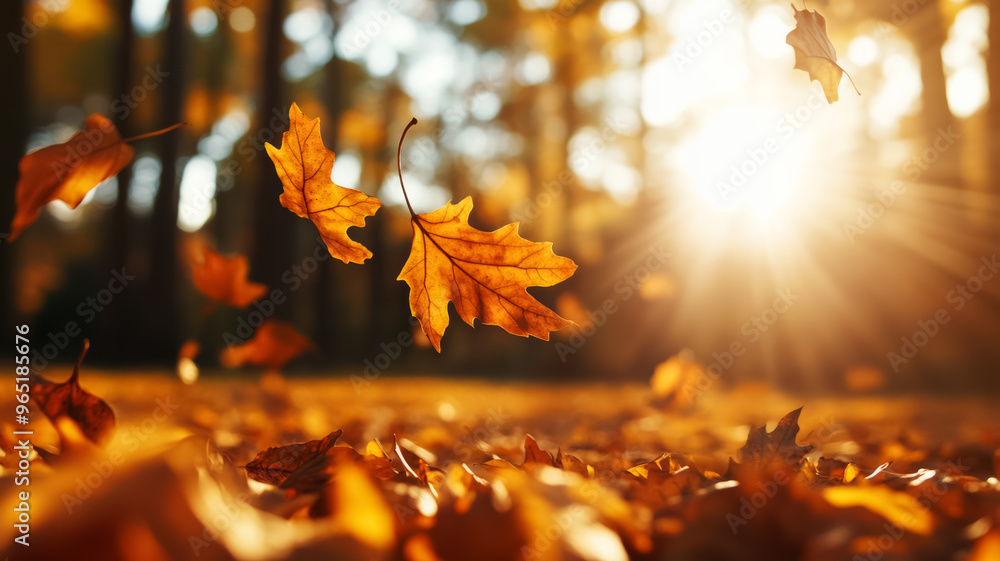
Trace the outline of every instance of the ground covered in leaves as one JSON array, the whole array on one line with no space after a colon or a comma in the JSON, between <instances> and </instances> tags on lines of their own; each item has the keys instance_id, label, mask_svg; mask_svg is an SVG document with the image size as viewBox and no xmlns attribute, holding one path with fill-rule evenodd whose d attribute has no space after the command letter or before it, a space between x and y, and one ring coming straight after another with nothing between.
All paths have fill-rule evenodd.
<instances>
[{"instance_id":1,"label":"ground covered in leaves","mask_svg":"<svg viewBox=\"0 0 1000 561\"><path fill-rule=\"evenodd\" d=\"M108 375L85 370L79 378L84 389L104 399L116 413L117 425L97 446L70 417L51 423L33 406L32 424L30 549L9 545L10 559L309 559L466 560L785 559L826 560L959 559L979 561L1000 559L1000 424L996 398L898 397L822 398L784 395L756 386L706 393L683 411L657 404L648 386L503 384L433 379L379 379L358 388L349 380L203 378L189 387L164 374ZM14 425L3 424L2 497L6 513L17 507L17 454L10 436ZM7 524L4 544L11 544L17 530ZM60 382L70 373L51 371L45 377Z\"/></svg>"}]
</instances>

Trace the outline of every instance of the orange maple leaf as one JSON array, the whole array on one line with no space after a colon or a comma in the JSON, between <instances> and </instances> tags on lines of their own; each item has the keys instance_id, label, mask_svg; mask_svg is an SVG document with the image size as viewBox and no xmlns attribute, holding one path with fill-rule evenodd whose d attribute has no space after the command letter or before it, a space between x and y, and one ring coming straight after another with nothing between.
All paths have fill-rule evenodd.
<instances>
[{"instance_id":1,"label":"orange maple leaf","mask_svg":"<svg viewBox=\"0 0 1000 561\"><path fill-rule=\"evenodd\" d=\"M410 287L410 309L436 350L440 353L440 341L449 323L448 302L453 302L461 318L473 327L476 318L488 325L496 325L515 335L548 340L550 332L573 324L540 303L525 290L529 286L551 286L571 277L578 266L570 259L555 255L549 243L532 242L518 236L518 223L512 223L492 232L485 232L471 227L468 221L473 205L469 196L455 206L450 202L444 207L430 213L416 214L406 197L414 235L410 255L397 280L405 281ZM405 130L417 123L414 118Z\"/></svg>"},{"instance_id":2,"label":"orange maple leaf","mask_svg":"<svg viewBox=\"0 0 1000 561\"><path fill-rule=\"evenodd\" d=\"M99 114L91 114L85 121L85 129L77 133L65 143L48 146L32 152L21 158L19 165L19 178L16 188L16 200L17 210L11 224L11 231L7 241L12 241L38 218L44 205L55 200L61 200L74 210L89 192L102 182L115 175L131 162L135 150L127 143L137 140L163 134L184 124L180 123L155 132L123 139L110 120Z\"/></svg>"},{"instance_id":3,"label":"orange maple leaf","mask_svg":"<svg viewBox=\"0 0 1000 561\"><path fill-rule=\"evenodd\" d=\"M291 324L277 320L267 320L256 331L251 339L244 344L224 349L220 355L220 361L224 366L232 368L247 364L262 366L271 369L277 369L282 367L290 360L307 351L317 350L313 342L294 328Z\"/></svg>"},{"instance_id":4,"label":"orange maple leaf","mask_svg":"<svg viewBox=\"0 0 1000 561\"><path fill-rule=\"evenodd\" d=\"M299 216L311 220L317 227L331 255L347 263L362 263L373 255L368 249L348 236L347 231L351 226L364 227L366 217L374 215L381 206L380 201L361 192L336 185L331 178L335 154L324 146L320 132L320 118L309 120L294 102L289 110L290 130L283 133L281 150L268 143L266 149L282 182L284 191L280 198L281 205Z\"/></svg>"},{"instance_id":5,"label":"orange maple leaf","mask_svg":"<svg viewBox=\"0 0 1000 561\"><path fill-rule=\"evenodd\" d=\"M247 278L249 268L246 256L240 255L225 257L213 251L203 244L196 243L189 253L188 260L192 281L195 286L202 294L215 301L224 303L242 309L267 293L267 288L264 284L249 282Z\"/></svg>"}]
</instances>

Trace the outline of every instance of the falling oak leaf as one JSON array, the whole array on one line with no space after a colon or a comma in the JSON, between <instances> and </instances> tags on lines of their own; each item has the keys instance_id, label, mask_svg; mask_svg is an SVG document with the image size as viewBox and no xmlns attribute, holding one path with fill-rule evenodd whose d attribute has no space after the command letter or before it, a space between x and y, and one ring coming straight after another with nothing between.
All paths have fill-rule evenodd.
<instances>
[{"instance_id":1,"label":"falling oak leaf","mask_svg":"<svg viewBox=\"0 0 1000 561\"><path fill-rule=\"evenodd\" d=\"M189 253L188 263L193 284L205 296L215 301L239 308L244 308L267 293L267 287L262 284L250 282L247 277L249 269L247 258L241 254L230 257L224 257L202 244L197 244Z\"/></svg>"},{"instance_id":2,"label":"falling oak leaf","mask_svg":"<svg viewBox=\"0 0 1000 561\"><path fill-rule=\"evenodd\" d=\"M317 227L331 255L345 263L362 263L373 254L368 249L348 236L347 231L351 226L364 227L366 217L374 215L381 206L380 201L361 192L336 185L331 178L335 154L323 145L320 130L320 119L309 120L293 102L289 111L290 129L283 133L281 150L268 143L266 149L282 182L284 191L280 198L281 205L299 216L311 220Z\"/></svg>"},{"instance_id":3,"label":"falling oak leaf","mask_svg":"<svg viewBox=\"0 0 1000 561\"><path fill-rule=\"evenodd\" d=\"M303 465L326 455L334 445L339 437L343 434L343 430L336 430L320 440L314 440L277 447L271 447L259 453L248 463L244 466L248 476L256 481L273 485L279 485L292 473Z\"/></svg>"},{"instance_id":4,"label":"falling oak leaf","mask_svg":"<svg viewBox=\"0 0 1000 561\"><path fill-rule=\"evenodd\" d=\"M282 368L288 361L307 351L312 351L316 350L314 343L295 329L291 324L277 320L267 320L256 331L251 339L243 344L224 349L220 354L220 363L229 368L234 368L246 364L250 364L272 369Z\"/></svg>"},{"instance_id":5,"label":"falling oak leaf","mask_svg":"<svg viewBox=\"0 0 1000 561\"><path fill-rule=\"evenodd\" d=\"M767 433L765 424L751 429L746 444L738 452L741 463L750 465L760 469L765 469L780 461L786 465L796 467L805 454L812 450L813 446L798 446L795 441L799 430L798 420L802 410L801 407L784 416L778 423L773 431Z\"/></svg>"},{"instance_id":6,"label":"falling oak leaf","mask_svg":"<svg viewBox=\"0 0 1000 561\"><path fill-rule=\"evenodd\" d=\"M64 383L53 383L34 373L30 373L31 385L31 396L41 408L43 412L53 423L62 437L65 432L59 428L65 426L67 420L75 424L87 439L98 444L102 443L114 428L116 423L115 414L106 402L82 389L79 383L80 368L89 346L89 340L84 339L83 348L74 367L71 377Z\"/></svg>"},{"instance_id":7,"label":"falling oak leaf","mask_svg":"<svg viewBox=\"0 0 1000 561\"><path fill-rule=\"evenodd\" d=\"M17 210L12 222L8 242L13 241L38 218L44 205L55 200L61 200L74 210L89 192L102 182L115 175L131 162L134 152L129 142L162 134L179 127L182 123L151 133L123 139L110 120L99 114L93 114L86 118L84 130L75 134L65 143L48 146L32 152L21 158L19 165L19 177L15 194Z\"/></svg>"},{"instance_id":8,"label":"falling oak leaf","mask_svg":"<svg viewBox=\"0 0 1000 561\"><path fill-rule=\"evenodd\" d=\"M786 37L786 43L793 47L795 54L795 69L806 71L812 80L817 80L821 85L829 104L838 100L838 90L842 74L847 74L837 63L836 51L827 34L825 19L817 11L799 10L792 5L797 26ZM848 74L849 80L853 81Z\"/></svg>"},{"instance_id":9,"label":"falling oak leaf","mask_svg":"<svg viewBox=\"0 0 1000 561\"><path fill-rule=\"evenodd\" d=\"M410 288L409 300L411 312L436 350L440 352L441 339L449 323L448 302L453 302L461 318L471 326L478 317L484 324L498 326L512 334L549 340L549 333L573 324L539 302L526 291L527 286L551 286L571 277L578 266L570 259L554 255L551 243L532 242L518 236L518 223L509 224L492 232L485 232L469 226L469 218L473 205L469 196L456 205L450 202L444 207L430 213L415 214L403 187L404 195L411 217L413 239L410 256L396 280L406 281ZM400 150L407 131L417 123L413 118L400 138ZM402 186L402 173L397 152L397 165Z\"/></svg>"}]
</instances>

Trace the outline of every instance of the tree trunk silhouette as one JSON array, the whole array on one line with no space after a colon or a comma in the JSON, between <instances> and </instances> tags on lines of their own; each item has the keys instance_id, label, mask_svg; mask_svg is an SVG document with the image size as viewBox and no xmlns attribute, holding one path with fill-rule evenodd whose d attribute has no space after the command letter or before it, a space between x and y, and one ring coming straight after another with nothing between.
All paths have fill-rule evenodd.
<instances>
[{"instance_id":1,"label":"tree trunk silhouette","mask_svg":"<svg viewBox=\"0 0 1000 561\"><path fill-rule=\"evenodd\" d=\"M0 232L7 233L15 210L14 188L17 180L19 159L23 155L27 136L27 124L28 102L26 90L26 52L23 44L16 53L9 45L5 45L0 56L0 68L5 69L8 82L0 91L0 112L9 143L5 143L5 149L0 152L0 181L7 186L0 197ZM0 326L6 330L11 329L15 316L16 299L13 273L14 247L1 243L0 248L0 297L6 300L0 308ZM0 28L16 33L22 28L23 3L18 1L0 2Z\"/></svg>"},{"instance_id":2,"label":"tree trunk silhouette","mask_svg":"<svg viewBox=\"0 0 1000 561\"><path fill-rule=\"evenodd\" d=\"M270 159L262 150L258 158L258 183L254 201L254 248L251 261L252 278L273 288L283 286L281 276L294 261L293 235L296 222L299 218L282 207L278 201L283 189ZM282 25L287 9L287 0L273 0L266 18L262 18L261 33L262 57L261 80L261 94L257 124L260 130L267 129L278 114L287 121L287 106L283 102L283 84L280 70L282 55ZM272 138L270 142L276 146L281 145L281 135L285 127L281 127L265 137ZM280 317L288 317L293 306L289 303L276 309L275 314Z\"/></svg>"},{"instance_id":3,"label":"tree trunk silhouette","mask_svg":"<svg viewBox=\"0 0 1000 561\"><path fill-rule=\"evenodd\" d=\"M315 331L317 344L331 356L343 356L346 349L341 347L342 338L338 336L340 322L330 319L343 316L335 289L338 284L338 266L343 265L340 261L331 258L322 263L319 268L316 286L316 305L319 312ZM340 118L347 105L346 94L347 88L343 85L346 75L345 62L335 55L324 68L325 95L326 106L329 114L323 135L326 145L337 153L339 147L338 142ZM337 22L341 20L337 4L330 0L324 3L335 27L333 33L336 34Z\"/></svg>"},{"instance_id":4,"label":"tree trunk silhouette","mask_svg":"<svg viewBox=\"0 0 1000 561\"><path fill-rule=\"evenodd\" d=\"M159 189L154 203L150 241L150 276L146 298L150 312L145 317L148 322L146 334L148 358L154 361L168 361L175 357L179 344L178 338L177 257L178 175L177 163L182 132L175 132L159 137L162 166ZM186 23L184 0L171 0L169 7L169 22L166 32L164 71L169 74L169 80L165 81L162 101L163 113L161 127L181 121L184 92L184 28Z\"/></svg>"},{"instance_id":5,"label":"tree trunk silhouette","mask_svg":"<svg viewBox=\"0 0 1000 561\"><path fill-rule=\"evenodd\" d=\"M117 195L105 233L105 268L111 270L128 269L127 262L132 240L130 218L128 206L129 192L132 175L131 163L117 175ZM131 18L134 0L119 0L117 14L119 30L119 41L116 56L116 64L111 93L112 100L131 90L133 77L133 52L135 48L135 34ZM109 321L99 323L101 331L98 336L108 347L134 349L141 349L136 332L121 327L135 321L135 315L140 312L134 304L134 293L123 294L123 305L108 307ZM122 137L127 138L136 134L128 116L115 122Z\"/></svg>"},{"instance_id":6,"label":"tree trunk silhouette","mask_svg":"<svg viewBox=\"0 0 1000 561\"><path fill-rule=\"evenodd\" d=\"M994 193L1000 192L1000 15L1000 0L989 0L988 4L990 16L988 32L989 44L987 54L988 80L990 99L988 109L988 138L989 181L990 191Z\"/></svg>"}]
</instances>

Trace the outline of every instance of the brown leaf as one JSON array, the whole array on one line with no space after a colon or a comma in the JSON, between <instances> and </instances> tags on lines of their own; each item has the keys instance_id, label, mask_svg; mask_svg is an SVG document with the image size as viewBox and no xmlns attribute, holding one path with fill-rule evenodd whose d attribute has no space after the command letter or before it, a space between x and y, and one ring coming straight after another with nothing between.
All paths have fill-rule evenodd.
<instances>
[{"instance_id":1,"label":"brown leaf","mask_svg":"<svg viewBox=\"0 0 1000 561\"><path fill-rule=\"evenodd\" d=\"M525 438L525 458L522 467L533 464L555 467L554 461L551 454L541 449L534 438L528 433Z\"/></svg>"},{"instance_id":2,"label":"brown leaf","mask_svg":"<svg viewBox=\"0 0 1000 561\"><path fill-rule=\"evenodd\" d=\"M796 9L792 4L797 27L786 35L786 43L793 47L795 54L795 69L805 70L812 80L817 80L823 88L828 104L838 100L838 90L842 74L846 74L838 64L835 48L827 36L825 19L816 11Z\"/></svg>"},{"instance_id":3,"label":"brown leaf","mask_svg":"<svg viewBox=\"0 0 1000 561\"><path fill-rule=\"evenodd\" d=\"M89 346L89 340L84 339L83 348L74 367L71 377L64 383L54 383L46 380L35 373L31 373L31 396L57 428L62 436L61 424L67 420L72 421L87 439L98 444L104 442L116 425L115 413L106 402L82 389L79 383L80 368Z\"/></svg>"},{"instance_id":4,"label":"brown leaf","mask_svg":"<svg viewBox=\"0 0 1000 561\"><path fill-rule=\"evenodd\" d=\"M267 293L267 288L264 284L249 282L247 277L249 269L247 258L242 255L225 257L213 251L204 244L194 243L188 255L188 263L193 284L205 296L215 301L239 308L244 308Z\"/></svg>"},{"instance_id":5,"label":"brown leaf","mask_svg":"<svg viewBox=\"0 0 1000 561\"><path fill-rule=\"evenodd\" d=\"M795 440L799 431L798 420L802 410L801 407L783 416L774 430L768 433L765 425L751 429L745 446L740 449L738 453L741 464L750 465L762 470L767 468L773 464L780 462L787 466L797 466L805 454L812 450L813 446L800 446L796 444Z\"/></svg>"},{"instance_id":6,"label":"brown leaf","mask_svg":"<svg viewBox=\"0 0 1000 561\"><path fill-rule=\"evenodd\" d=\"M289 110L290 130L284 133L280 150L268 143L266 149L283 184L284 192L280 197L281 205L299 216L310 220L316 225L331 255L345 263L362 263L373 254L369 250L349 237L347 231L351 226L364 227L366 217L374 215L381 206L380 201L361 192L336 185L331 178L335 155L323 144L320 132L320 119L308 120L294 102Z\"/></svg>"},{"instance_id":7,"label":"brown leaf","mask_svg":"<svg viewBox=\"0 0 1000 561\"><path fill-rule=\"evenodd\" d=\"M251 339L243 344L225 349L220 353L220 363L229 368L234 368L246 364L256 365L271 369L280 369L290 360L307 351L316 351L314 343L295 329L291 324L278 320L266 320L256 331Z\"/></svg>"},{"instance_id":8,"label":"brown leaf","mask_svg":"<svg viewBox=\"0 0 1000 561\"><path fill-rule=\"evenodd\" d=\"M14 241L22 231L36 220L45 204L55 200L61 200L74 209L80 204L88 192L102 182L118 173L131 162L134 152L129 142L165 133L182 125L178 124L162 130L123 140L110 120L99 114L91 114L85 121L85 128L71 137L67 142L44 147L22 157L19 164L19 178L15 193L17 210L12 222L8 241Z\"/></svg>"},{"instance_id":9,"label":"brown leaf","mask_svg":"<svg viewBox=\"0 0 1000 561\"><path fill-rule=\"evenodd\" d=\"M334 445L339 437L343 434L343 430L336 430L320 440L314 440L277 447L271 447L257 454L255 458L245 465L246 472L250 478L260 482L275 485L279 485L293 472L306 463L326 455Z\"/></svg>"}]
</instances>

